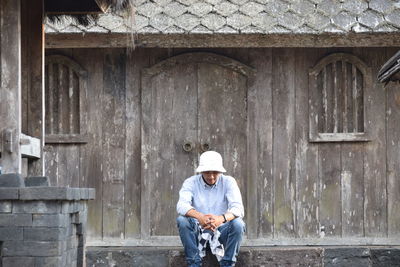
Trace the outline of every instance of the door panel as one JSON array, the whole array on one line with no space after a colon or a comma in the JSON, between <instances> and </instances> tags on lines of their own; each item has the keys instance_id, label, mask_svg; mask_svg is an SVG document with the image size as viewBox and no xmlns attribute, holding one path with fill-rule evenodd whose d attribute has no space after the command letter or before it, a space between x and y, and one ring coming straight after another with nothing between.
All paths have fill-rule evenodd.
<instances>
[{"instance_id":1,"label":"door panel","mask_svg":"<svg viewBox=\"0 0 400 267\"><path fill-rule=\"evenodd\" d=\"M218 151L223 155L228 174L237 178L245 204L247 154L247 78L250 68L229 58L207 53L190 53L170 58L143 71L142 82L142 212L142 237L177 235L177 230L174 222L177 215L175 209L178 198L179 189L186 178L193 175L199 156L202 151L201 144L209 144L209 148ZM183 148L184 142L193 143L193 147L186 152Z\"/></svg>"},{"instance_id":2,"label":"door panel","mask_svg":"<svg viewBox=\"0 0 400 267\"><path fill-rule=\"evenodd\" d=\"M199 118L199 140L200 144L209 144L210 150L215 150L222 154L224 161L224 167L228 170L227 174L235 177L240 187L243 198L243 203L246 203L245 193L246 189L247 141L247 109L246 98L247 92L245 76L232 70L215 64L201 63L198 70Z\"/></svg>"}]
</instances>

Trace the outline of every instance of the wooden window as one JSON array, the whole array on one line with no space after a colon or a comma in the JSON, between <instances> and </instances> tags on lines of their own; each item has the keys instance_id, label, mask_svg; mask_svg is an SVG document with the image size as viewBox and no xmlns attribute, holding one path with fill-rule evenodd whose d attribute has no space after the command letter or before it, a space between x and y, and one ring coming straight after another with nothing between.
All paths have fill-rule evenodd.
<instances>
[{"instance_id":1,"label":"wooden window","mask_svg":"<svg viewBox=\"0 0 400 267\"><path fill-rule=\"evenodd\" d=\"M310 132L310 141L315 142L331 142L354 141L368 141L367 131L365 125L366 110L365 107L365 93L371 86L371 71L362 61L353 55L342 53L337 53L325 57L312 68L309 73L309 86L310 108L309 112Z\"/></svg>"},{"instance_id":2,"label":"wooden window","mask_svg":"<svg viewBox=\"0 0 400 267\"><path fill-rule=\"evenodd\" d=\"M57 55L46 56L45 79L45 111L46 130L45 143L86 143L86 96L87 72L78 64L65 56Z\"/></svg>"}]
</instances>

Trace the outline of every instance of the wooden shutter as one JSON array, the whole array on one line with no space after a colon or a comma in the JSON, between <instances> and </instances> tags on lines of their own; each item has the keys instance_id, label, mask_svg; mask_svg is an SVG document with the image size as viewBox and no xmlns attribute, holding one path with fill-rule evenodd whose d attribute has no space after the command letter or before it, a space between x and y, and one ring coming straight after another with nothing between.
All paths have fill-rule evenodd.
<instances>
[{"instance_id":1,"label":"wooden shutter","mask_svg":"<svg viewBox=\"0 0 400 267\"><path fill-rule=\"evenodd\" d=\"M64 56L58 55L46 56L45 81L45 108L46 132L45 143L86 143L86 86L87 72L78 64L72 60Z\"/></svg>"},{"instance_id":2,"label":"wooden shutter","mask_svg":"<svg viewBox=\"0 0 400 267\"><path fill-rule=\"evenodd\" d=\"M371 73L369 68L359 59L353 55L342 53L336 53L323 58L309 73L309 85L310 115L309 119L310 125L310 141L315 142L367 141L368 139L367 132L365 128L365 119L366 113L365 106L365 90L371 87Z\"/></svg>"}]
</instances>

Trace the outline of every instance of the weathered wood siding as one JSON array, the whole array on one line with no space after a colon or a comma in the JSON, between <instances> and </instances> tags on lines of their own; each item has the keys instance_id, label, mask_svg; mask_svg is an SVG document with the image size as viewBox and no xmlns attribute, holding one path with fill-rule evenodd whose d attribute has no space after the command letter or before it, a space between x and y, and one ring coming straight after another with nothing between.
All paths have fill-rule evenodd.
<instances>
[{"instance_id":1,"label":"weathered wood siding","mask_svg":"<svg viewBox=\"0 0 400 267\"><path fill-rule=\"evenodd\" d=\"M264 240L328 238L369 237L388 238L399 235L400 216L398 205L400 192L399 181L399 119L400 99L398 85L382 86L375 79L379 67L397 50L393 48L299 49L262 48L258 49L212 49L200 51L227 57L254 70L254 76L239 74L230 63L224 67L218 62L208 65L188 56L186 64L168 65L171 57L195 51L180 49L137 49L127 52L121 49L88 49L48 50L47 55L58 54L70 57L87 71L87 144L49 144L46 149L46 171L54 185L87 186L96 188L97 199L90 203L88 232L91 239L103 240L116 239L135 240L161 236L176 235L175 222L177 193L183 180L194 172L201 144L210 142L211 148L222 150L228 171L236 174L245 201L248 237ZM356 142L309 142L309 71L324 57L335 52L350 53L364 62L371 70L371 86L364 88L365 129L370 141ZM194 150L189 153L182 150L183 140L195 143Z\"/></svg>"}]
</instances>

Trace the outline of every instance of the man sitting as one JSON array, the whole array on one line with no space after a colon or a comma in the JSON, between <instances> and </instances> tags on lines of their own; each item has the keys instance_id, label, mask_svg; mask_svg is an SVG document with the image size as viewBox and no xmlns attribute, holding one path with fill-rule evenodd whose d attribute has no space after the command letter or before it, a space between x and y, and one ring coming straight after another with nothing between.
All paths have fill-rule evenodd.
<instances>
[{"instance_id":1,"label":"man sitting","mask_svg":"<svg viewBox=\"0 0 400 267\"><path fill-rule=\"evenodd\" d=\"M240 244L245 229L245 225L242 219L244 215L244 209L241 194L236 181L233 177L221 174L227 172L223 166L222 158L220 154L214 151L208 151L201 154L199 165L195 172L200 173L185 180L179 193L179 200L177 204L177 211L180 215L177 219L177 223L181 240L184 247L186 259L190 267L194 267L201 266L202 249L205 249L203 239L209 237L214 244L210 245L214 254L220 254L221 250L217 253L212 249L222 243L222 255L216 255L220 262L220 266L234 266L236 262L236 258L239 252ZM217 241L213 239L214 235L218 236Z\"/></svg>"}]
</instances>

